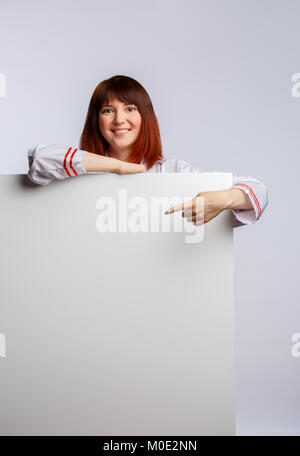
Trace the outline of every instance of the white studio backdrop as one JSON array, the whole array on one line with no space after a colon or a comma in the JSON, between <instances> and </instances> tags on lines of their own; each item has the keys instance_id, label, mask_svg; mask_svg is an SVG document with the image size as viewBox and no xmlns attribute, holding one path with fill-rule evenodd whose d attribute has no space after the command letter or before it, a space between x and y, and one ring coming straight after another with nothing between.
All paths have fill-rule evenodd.
<instances>
[{"instance_id":1,"label":"white studio backdrop","mask_svg":"<svg viewBox=\"0 0 300 456\"><path fill-rule=\"evenodd\" d=\"M297 76L300 72L299 51L300 30L299 26L300 4L299 0L227 0L183 0L108 2L92 0L78 1L25 2L1 0L0 5L0 133L1 174L27 173L27 149L38 143L78 144L92 91L100 81L116 74L128 75L138 80L147 90L152 100L160 125L165 157L183 159L207 171L220 171L256 177L266 184L269 190L269 206L256 225L234 229L235 259L237 433L242 434L300 434L299 402L300 359L291 338L300 331L298 265L299 251L298 228L298 192L300 91L297 87Z\"/></svg>"}]
</instances>

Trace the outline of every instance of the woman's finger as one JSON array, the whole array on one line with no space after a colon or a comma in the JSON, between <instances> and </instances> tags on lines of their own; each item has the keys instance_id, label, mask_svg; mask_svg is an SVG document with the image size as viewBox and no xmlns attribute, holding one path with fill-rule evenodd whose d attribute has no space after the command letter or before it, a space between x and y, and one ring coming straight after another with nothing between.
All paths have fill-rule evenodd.
<instances>
[{"instance_id":1,"label":"woman's finger","mask_svg":"<svg viewBox=\"0 0 300 456\"><path fill-rule=\"evenodd\" d=\"M189 210L190 207L191 209L193 202L192 204L192 200L190 200L190 201L182 203L178 205L172 207L164 213L166 213L170 214L181 210Z\"/></svg>"},{"instance_id":2,"label":"woman's finger","mask_svg":"<svg viewBox=\"0 0 300 456\"><path fill-rule=\"evenodd\" d=\"M184 211L182 213L182 217L188 217L195 216L195 214L193 212L192 207L188 208L184 208Z\"/></svg>"},{"instance_id":3,"label":"woman's finger","mask_svg":"<svg viewBox=\"0 0 300 456\"><path fill-rule=\"evenodd\" d=\"M193 222L198 222L203 223L204 219L204 214L203 212L198 214L197 215L192 217Z\"/></svg>"},{"instance_id":4,"label":"woman's finger","mask_svg":"<svg viewBox=\"0 0 300 456\"><path fill-rule=\"evenodd\" d=\"M198 220L198 219L202 219L204 216L204 211L199 211L195 213L194 211L183 211L182 216L188 218L192 217Z\"/></svg>"},{"instance_id":5,"label":"woman's finger","mask_svg":"<svg viewBox=\"0 0 300 456\"><path fill-rule=\"evenodd\" d=\"M195 221L194 224L195 226L199 226L203 224L204 224L204 219L200 220L202 221Z\"/></svg>"}]
</instances>

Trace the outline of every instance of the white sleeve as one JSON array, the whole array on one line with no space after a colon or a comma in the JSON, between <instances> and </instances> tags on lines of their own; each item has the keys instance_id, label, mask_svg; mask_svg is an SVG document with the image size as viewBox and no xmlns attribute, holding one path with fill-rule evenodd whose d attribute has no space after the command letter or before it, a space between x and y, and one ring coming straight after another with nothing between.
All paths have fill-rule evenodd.
<instances>
[{"instance_id":1,"label":"white sleeve","mask_svg":"<svg viewBox=\"0 0 300 456\"><path fill-rule=\"evenodd\" d=\"M266 186L258 180L252 177L239 177L233 176L233 188L238 188L244 191L248 195L254 209L247 210L241 209L231 209L234 216L234 227L254 223L258 220L268 204L268 191ZM177 160L177 167L176 172L202 172L202 168L194 168L188 163L182 160Z\"/></svg>"},{"instance_id":2,"label":"white sleeve","mask_svg":"<svg viewBox=\"0 0 300 456\"><path fill-rule=\"evenodd\" d=\"M32 182L42 185L46 185L57 180L61 180L70 177L77 176L88 172L81 165L82 158L87 152L74 147L64 146L56 144L50 145L37 144L34 148L28 150L28 156L29 170L27 175Z\"/></svg>"},{"instance_id":3,"label":"white sleeve","mask_svg":"<svg viewBox=\"0 0 300 456\"><path fill-rule=\"evenodd\" d=\"M233 176L233 187L238 188L244 191L248 196L252 204L253 208L249 210L241 209L236 209L232 210L237 220L235 226L239 226L247 224L252 224L256 222L261 216L268 204L268 190L266 186L258 180L252 177L239 177Z\"/></svg>"}]
</instances>

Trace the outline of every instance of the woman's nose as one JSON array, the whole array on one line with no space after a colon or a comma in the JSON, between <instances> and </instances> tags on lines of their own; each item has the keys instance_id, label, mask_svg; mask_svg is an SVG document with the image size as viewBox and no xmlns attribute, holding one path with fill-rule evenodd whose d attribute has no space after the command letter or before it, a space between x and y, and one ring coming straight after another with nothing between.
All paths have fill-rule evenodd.
<instances>
[{"instance_id":1,"label":"woman's nose","mask_svg":"<svg viewBox=\"0 0 300 456\"><path fill-rule=\"evenodd\" d=\"M118 124L124 123L125 117L124 113L120 112L116 112L114 120L115 123Z\"/></svg>"}]
</instances>

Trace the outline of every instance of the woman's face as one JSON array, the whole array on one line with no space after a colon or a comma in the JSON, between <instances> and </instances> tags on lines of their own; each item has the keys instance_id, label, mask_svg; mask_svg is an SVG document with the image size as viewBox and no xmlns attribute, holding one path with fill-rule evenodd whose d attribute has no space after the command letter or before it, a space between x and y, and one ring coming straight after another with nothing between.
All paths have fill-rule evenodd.
<instances>
[{"instance_id":1,"label":"woman's face","mask_svg":"<svg viewBox=\"0 0 300 456\"><path fill-rule=\"evenodd\" d=\"M124 103L116 99L108 101L109 105L103 105L99 113L99 127L102 134L109 144L111 150L117 153L125 152L129 153L138 136L141 125L141 117L137 105Z\"/></svg>"}]
</instances>

